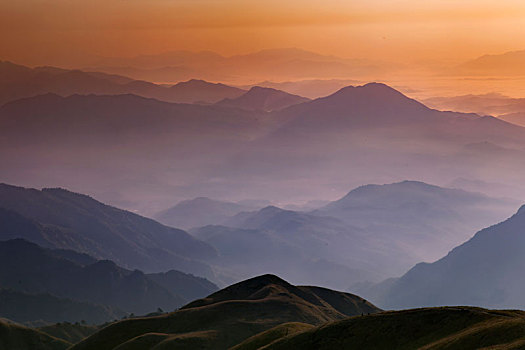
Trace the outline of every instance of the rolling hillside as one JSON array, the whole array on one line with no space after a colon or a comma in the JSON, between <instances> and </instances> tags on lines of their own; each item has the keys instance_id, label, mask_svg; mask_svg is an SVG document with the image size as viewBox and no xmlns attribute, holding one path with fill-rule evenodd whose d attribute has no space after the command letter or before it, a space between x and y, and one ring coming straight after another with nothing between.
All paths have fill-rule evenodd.
<instances>
[{"instance_id":1,"label":"rolling hillside","mask_svg":"<svg viewBox=\"0 0 525 350\"><path fill-rule=\"evenodd\" d=\"M351 315L379 312L379 309L357 296L315 287L295 287L275 276L264 275L230 286L203 299L190 303L177 312L157 317L126 320L110 325L74 346L73 349L112 349L118 346L122 348L165 346L177 346L181 348L224 349L237 344L251 336L286 322L299 322L317 325L332 320L339 320Z\"/></svg>"}]
</instances>

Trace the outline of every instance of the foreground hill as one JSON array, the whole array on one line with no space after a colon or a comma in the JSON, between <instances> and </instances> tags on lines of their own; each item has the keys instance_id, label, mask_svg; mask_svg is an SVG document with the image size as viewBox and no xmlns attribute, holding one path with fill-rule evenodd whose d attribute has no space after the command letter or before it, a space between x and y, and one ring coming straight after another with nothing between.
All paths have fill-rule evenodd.
<instances>
[{"instance_id":1,"label":"foreground hill","mask_svg":"<svg viewBox=\"0 0 525 350\"><path fill-rule=\"evenodd\" d=\"M0 319L0 349L35 350L33 349L44 350L64 350L70 347L71 343L51 336L42 332L29 328L14 324L7 323Z\"/></svg>"},{"instance_id":2,"label":"foreground hill","mask_svg":"<svg viewBox=\"0 0 525 350\"><path fill-rule=\"evenodd\" d=\"M419 309L393 312L385 312L377 314L353 317L294 334L269 343L264 349L273 350L287 349L316 350L343 349L397 349L456 349L460 350L471 349L522 349L525 344L525 313L521 311L502 311L463 307L446 307L442 308Z\"/></svg>"},{"instance_id":3,"label":"foreground hill","mask_svg":"<svg viewBox=\"0 0 525 350\"><path fill-rule=\"evenodd\" d=\"M69 321L74 322L85 320L90 323L101 323L121 317L125 313L146 314L160 308L171 311L196 298L204 296L218 288L206 280L176 271L160 274L147 275L138 270L132 271L121 268L111 261L97 261L83 265L70 260L64 252L41 248L35 244L18 239L0 243L0 264L4 267L0 273L0 286L25 293L48 293L54 295L28 295L6 291L0 292L0 303L4 305L0 310L0 315L21 322L35 321L40 319L49 322ZM61 299L55 297L74 299L85 303Z\"/></svg>"},{"instance_id":4,"label":"foreground hill","mask_svg":"<svg viewBox=\"0 0 525 350\"><path fill-rule=\"evenodd\" d=\"M184 231L165 226L150 219L106 205L87 196L60 189L49 189L37 190L0 184L0 207L11 211L10 215L2 211L7 218L17 216L17 222L23 222L22 216L32 221L14 225L7 231L5 226L0 235L1 239L22 238L37 242L47 247L69 249L89 254L98 259L109 259L124 267L156 272L174 269L210 276L211 272L207 266L195 259L205 259L215 255L214 249L205 243L194 238ZM24 230L25 226L31 226L31 230Z\"/></svg>"},{"instance_id":5,"label":"foreground hill","mask_svg":"<svg viewBox=\"0 0 525 350\"><path fill-rule=\"evenodd\" d=\"M426 306L455 305L473 305L486 307L509 308L525 308L525 304L522 291L525 287L525 283L522 277L522 272L525 267L525 258L523 251L525 244L525 207L522 207L515 215L503 222L479 231L475 236L465 243L455 248L443 258L431 264L425 263L418 264L399 279L391 282L389 286L377 286L375 301L381 305L390 308L402 308Z\"/></svg>"},{"instance_id":6,"label":"foreground hill","mask_svg":"<svg viewBox=\"0 0 525 350\"><path fill-rule=\"evenodd\" d=\"M156 317L126 320L115 323L101 330L73 347L73 349L113 349L119 346L123 349L142 348L158 346L185 348L224 349L231 347L258 333L287 322L299 322L316 325L358 314L379 312L377 308L359 297L349 294L316 287L296 287L273 275L264 275L230 286L203 299L190 303L177 312Z\"/></svg>"},{"instance_id":7,"label":"foreground hill","mask_svg":"<svg viewBox=\"0 0 525 350\"><path fill-rule=\"evenodd\" d=\"M261 110L269 112L283 109L290 106L309 101L309 99L296 95L291 94L271 88L254 86L249 91L238 97L233 99L225 99L219 102L218 105L245 109L250 110Z\"/></svg>"}]
</instances>

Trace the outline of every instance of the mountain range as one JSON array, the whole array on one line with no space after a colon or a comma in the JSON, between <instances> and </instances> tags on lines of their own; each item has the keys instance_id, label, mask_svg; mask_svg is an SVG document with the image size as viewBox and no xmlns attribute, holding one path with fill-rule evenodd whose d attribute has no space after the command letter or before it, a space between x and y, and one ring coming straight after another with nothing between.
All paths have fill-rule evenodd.
<instances>
[{"instance_id":1,"label":"mountain range","mask_svg":"<svg viewBox=\"0 0 525 350\"><path fill-rule=\"evenodd\" d=\"M517 175L522 167L511 153L525 149L523 128L489 117L433 110L383 84L368 84L364 86L344 88L332 95L271 112L213 106L172 104L130 95L108 96L69 96L44 95L9 103L0 108L0 123L2 130L0 157L6 166L3 172L4 181L21 184L32 183L43 186L62 186L91 194L107 202L151 215L172 205L174 201L204 195L234 201L250 198L270 198L275 201L303 201L314 198L327 198L327 193L344 193L348 188L368 183L386 183L413 177L437 184L446 184L460 177L489 182L503 182L516 187L515 197L519 199L524 191ZM464 149L465 144L489 142L512 151L506 156L488 154L480 150ZM503 173L495 170L494 165L508 170ZM32 172L23 171L29 166L36 171Z\"/></svg>"},{"instance_id":2,"label":"mountain range","mask_svg":"<svg viewBox=\"0 0 525 350\"><path fill-rule=\"evenodd\" d=\"M235 98L247 92L239 88L228 86L224 84L207 82L202 80L192 79L169 86L155 84L150 82L136 80L122 76L97 72L77 70L70 70L53 67L39 67L31 68L0 60L0 75L2 79L0 83L0 105L7 102L48 93L53 93L65 97L75 94L117 95L122 94L131 94L176 103L215 103L226 98Z\"/></svg>"},{"instance_id":3,"label":"mountain range","mask_svg":"<svg viewBox=\"0 0 525 350\"><path fill-rule=\"evenodd\" d=\"M161 82L170 82L183 80L192 77L203 79L242 83L248 81L257 81L263 79L288 80L320 78L352 78L381 74L398 70L403 66L391 62L387 64L378 60L354 59L349 59L328 55L324 55L296 48L283 48L279 49L268 49L246 54L235 55L227 57L208 51L199 52L175 51L152 55L141 55L133 57L110 57L93 60L85 66L92 70L124 75L139 79Z\"/></svg>"},{"instance_id":4,"label":"mountain range","mask_svg":"<svg viewBox=\"0 0 525 350\"><path fill-rule=\"evenodd\" d=\"M520 204L516 201L492 198L476 193L440 187L414 181L405 181L392 184L363 186L353 190L340 199L308 213L285 210L270 206L257 211L240 213L223 222L223 226L209 226L189 231L214 246L219 251L219 258L225 258L231 264L237 259L240 268L247 268L252 263L276 272L293 281L304 283L321 283L336 288L346 288L350 285L331 284L351 281L376 280L382 277L399 275L420 261L434 261L454 247L470 238L472 232L502 220L515 210ZM286 264L311 266L307 269L286 269ZM310 265L317 259L325 261L325 265L318 269ZM346 280L337 279L337 273L347 276ZM271 265L272 261L286 262L279 266ZM349 268L345 273L337 265ZM334 271L334 276L322 270ZM273 256L268 261L262 256ZM334 267L326 268L331 263Z\"/></svg>"}]
</instances>

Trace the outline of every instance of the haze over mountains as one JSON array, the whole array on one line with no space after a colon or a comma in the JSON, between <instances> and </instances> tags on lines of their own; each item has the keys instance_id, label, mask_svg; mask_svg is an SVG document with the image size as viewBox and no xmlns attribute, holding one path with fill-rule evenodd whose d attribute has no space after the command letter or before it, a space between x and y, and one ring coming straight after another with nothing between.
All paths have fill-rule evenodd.
<instances>
[{"instance_id":1,"label":"haze over mountains","mask_svg":"<svg viewBox=\"0 0 525 350\"><path fill-rule=\"evenodd\" d=\"M519 273L523 268L524 264L522 250L524 244L523 230L525 226L525 210L523 206L517 213L507 220L496 225L481 230L465 243L455 248L441 259L433 263L421 263L417 265L400 278L385 284L376 286L371 293L376 293L374 300L384 307L393 308L404 308L441 305L473 305L497 308L523 308L525 304L522 297L523 281Z\"/></svg>"},{"instance_id":2,"label":"haze over mountains","mask_svg":"<svg viewBox=\"0 0 525 350\"><path fill-rule=\"evenodd\" d=\"M515 154L525 150L523 128L488 117L432 110L383 84L369 84L361 87L347 87L330 96L302 103L269 113L214 106L171 104L129 95L107 96L78 96L62 97L47 95L11 102L0 108L0 122L4 133L0 157L7 166L4 177L7 181L22 184L62 186L95 195L105 201L151 215L182 199L204 195L236 201L248 198L269 198L278 202L295 202L313 199L331 199L353 187L372 182L385 183L414 177L435 184L447 184L459 178L507 184L515 187L514 194L518 200L524 191L517 175L525 165L515 161ZM508 150L497 155L463 146L487 141ZM494 164L507 171L502 173L494 169ZM22 171L30 165L35 172Z\"/></svg>"},{"instance_id":3,"label":"haze over mountains","mask_svg":"<svg viewBox=\"0 0 525 350\"><path fill-rule=\"evenodd\" d=\"M242 83L248 80L278 79L317 78L331 78L350 77L379 74L398 69L400 65L383 63L378 60L348 59L327 55L323 55L308 51L294 48L284 48L282 49L269 49L242 55L236 55L225 57L213 52L198 52L178 51L168 52L157 55L144 55L126 58L102 58L86 65L92 70L124 75L138 79L162 82L171 82L195 78L226 81Z\"/></svg>"},{"instance_id":4,"label":"haze over mountains","mask_svg":"<svg viewBox=\"0 0 525 350\"><path fill-rule=\"evenodd\" d=\"M524 36L525 3L514 0L488 1L269 0L265 1L114 1L27 0L0 2L0 270L0 350L323 350L342 349L403 350L525 350L525 100L525 49L516 38Z\"/></svg>"}]
</instances>

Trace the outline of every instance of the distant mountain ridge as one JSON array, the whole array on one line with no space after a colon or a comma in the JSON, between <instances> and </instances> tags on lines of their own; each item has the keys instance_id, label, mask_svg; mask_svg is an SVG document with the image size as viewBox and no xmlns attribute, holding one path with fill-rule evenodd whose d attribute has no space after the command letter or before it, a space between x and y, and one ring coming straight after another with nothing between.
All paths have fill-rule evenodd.
<instances>
[{"instance_id":1,"label":"distant mountain ridge","mask_svg":"<svg viewBox=\"0 0 525 350\"><path fill-rule=\"evenodd\" d=\"M38 181L82 190L113 204L130 208L150 215L172 205L173 198L192 198L206 193L218 198L271 198L276 202L289 202L321 197L330 191L341 194L349 187L366 183L383 183L415 178L434 183L448 183L460 177L495 183L493 164L509 170L503 174L498 174L498 180L517 187L516 198L525 190L514 174L520 173L523 165L512 160L512 156L493 159L493 155L478 153L475 157L463 147L467 144L486 142L514 151L525 149L525 129L492 117L433 110L383 84L369 84L361 87L347 87L330 96L303 103L272 112L250 111L211 105L172 104L130 95L108 96L73 96L66 98L47 96L9 103L0 108L0 126L5 134L1 139L0 158L6 163L5 181L28 183ZM37 181L33 172L23 171L28 165L40 170ZM154 181L144 181L154 175ZM104 177L98 170L104 168Z\"/></svg>"},{"instance_id":2,"label":"distant mountain ridge","mask_svg":"<svg viewBox=\"0 0 525 350\"><path fill-rule=\"evenodd\" d=\"M0 105L7 102L48 93L53 93L63 96L67 96L75 94L105 94L109 95L132 94L174 103L214 103L225 98L236 98L246 91L239 88L193 79L184 82L180 82L170 87L139 80L135 80L122 76L103 73L78 70L69 70L52 67L41 67L31 68L0 60Z\"/></svg>"},{"instance_id":3,"label":"distant mountain ridge","mask_svg":"<svg viewBox=\"0 0 525 350\"><path fill-rule=\"evenodd\" d=\"M204 226L212 224L219 224L230 217L243 211L253 210L255 207L251 205L245 205L237 203L215 200L205 197L198 197L193 199L181 201L174 206L163 211L155 215L156 219L163 223L174 227L189 228Z\"/></svg>"},{"instance_id":4,"label":"distant mountain ridge","mask_svg":"<svg viewBox=\"0 0 525 350\"><path fill-rule=\"evenodd\" d=\"M290 106L310 101L310 99L271 88L254 86L247 92L236 98L227 98L216 103L221 106L240 108L250 110L262 110L268 112L280 110Z\"/></svg>"},{"instance_id":5,"label":"distant mountain ridge","mask_svg":"<svg viewBox=\"0 0 525 350\"><path fill-rule=\"evenodd\" d=\"M156 55L143 55L132 57L110 57L92 61L88 66L93 70L115 73L152 81L172 82L193 77L217 81L242 82L248 80L275 79L273 80L292 79L335 78L348 77L352 79L366 75L381 74L401 69L401 65L390 62L386 64L378 60L350 59L321 54L296 48L277 48L226 57L213 52L200 52L178 51L167 52Z\"/></svg>"}]
</instances>

